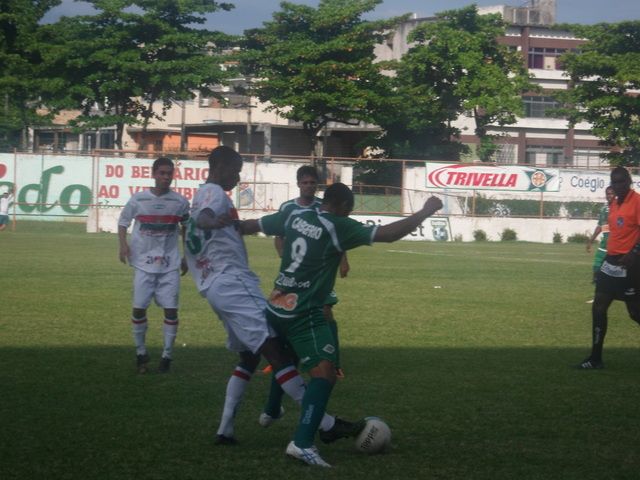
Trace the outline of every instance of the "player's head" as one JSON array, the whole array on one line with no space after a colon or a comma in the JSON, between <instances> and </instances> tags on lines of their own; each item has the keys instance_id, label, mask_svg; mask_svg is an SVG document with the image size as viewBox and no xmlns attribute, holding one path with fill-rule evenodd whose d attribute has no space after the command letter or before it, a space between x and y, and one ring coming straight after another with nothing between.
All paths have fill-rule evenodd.
<instances>
[{"instance_id":1,"label":"player's head","mask_svg":"<svg viewBox=\"0 0 640 480\"><path fill-rule=\"evenodd\" d=\"M608 204L611 204L615 198L615 192L613 188L614 187L608 186L605 190L605 197Z\"/></svg>"},{"instance_id":2,"label":"player's head","mask_svg":"<svg viewBox=\"0 0 640 480\"><path fill-rule=\"evenodd\" d=\"M310 165L306 165L299 168L296 175L297 181L297 185L300 191L300 197L307 200L313 199L317 190L319 176L316 168Z\"/></svg>"},{"instance_id":3,"label":"player's head","mask_svg":"<svg viewBox=\"0 0 640 480\"><path fill-rule=\"evenodd\" d=\"M322 203L324 209L339 216L348 216L354 208L354 197L352 192L345 184L337 182L329 186L325 192Z\"/></svg>"},{"instance_id":4,"label":"player's head","mask_svg":"<svg viewBox=\"0 0 640 480\"><path fill-rule=\"evenodd\" d=\"M209 179L220 186L226 191L230 191L237 185L240 179L239 174L242 168L243 161L241 156L233 149L227 146L219 146L212 150L208 158L210 171L209 175Z\"/></svg>"},{"instance_id":5,"label":"player's head","mask_svg":"<svg viewBox=\"0 0 640 480\"><path fill-rule=\"evenodd\" d=\"M618 198L618 202L622 203L624 200L631 187L632 181L631 176L628 170L623 167L619 166L614 168L611 172L611 188L614 190L615 194Z\"/></svg>"},{"instance_id":6,"label":"player's head","mask_svg":"<svg viewBox=\"0 0 640 480\"><path fill-rule=\"evenodd\" d=\"M152 175L155 181L155 187L161 191L167 191L170 187L173 178L174 170L174 165L171 159L164 157L160 157L154 161L152 167Z\"/></svg>"}]
</instances>

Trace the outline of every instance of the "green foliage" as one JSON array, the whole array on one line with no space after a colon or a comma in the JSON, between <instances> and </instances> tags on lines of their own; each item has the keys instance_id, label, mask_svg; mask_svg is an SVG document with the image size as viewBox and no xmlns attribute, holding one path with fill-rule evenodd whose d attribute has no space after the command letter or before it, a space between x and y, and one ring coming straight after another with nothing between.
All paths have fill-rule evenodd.
<instances>
[{"instance_id":1,"label":"green foliage","mask_svg":"<svg viewBox=\"0 0 640 480\"><path fill-rule=\"evenodd\" d=\"M429 158L439 155L443 158L452 158L463 153L455 139L461 132L452 126L452 122L464 113L473 112L476 124L475 133L482 139L478 154L483 161L490 160L496 149L492 137L487 134L488 124L506 125L514 123L523 109L520 94L537 89L530 81L519 54L498 43L498 37L505 35L505 24L498 15L479 15L475 4L461 9L442 12L432 21L419 24L409 35L408 40L414 44L400 61L386 67L395 70L393 108L381 113L378 122L386 131L385 146L392 149L394 157L406 145L415 145L413 154Z\"/></svg>"},{"instance_id":2,"label":"green foliage","mask_svg":"<svg viewBox=\"0 0 640 480\"><path fill-rule=\"evenodd\" d=\"M487 240L487 235L485 231L481 229L478 229L473 231L473 236L475 241L479 242L483 242Z\"/></svg>"},{"instance_id":3,"label":"green foliage","mask_svg":"<svg viewBox=\"0 0 640 480\"><path fill-rule=\"evenodd\" d=\"M273 19L265 23L263 28L247 31L247 49L242 58L244 71L258 78L254 90L260 100L271 103L271 109L284 117L301 123L308 136L311 153L321 155L318 135L329 122L349 124L360 121L372 122L375 114L385 103L388 92L388 79L380 74L380 67L374 64L374 46L384 40L383 32L397 23L398 18L382 21L365 21L362 16L380 4L382 0L321 0L317 8L286 2L281 3L281 10L273 14Z\"/></svg>"},{"instance_id":4,"label":"green foliage","mask_svg":"<svg viewBox=\"0 0 640 480\"><path fill-rule=\"evenodd\" d=\"M47 118L40 118L36 113L38 94L42 85L38 75L42 59L38 52L36 34L40 20L48 10L60 3L60 0L4 0L0 6L0 148L6 149L20 146L24 147L26 143L26 127L36 124L46 122Z\"/></svg>"},{"instance_id":5,"label":"green foliage","mask_svg":"<svg viewBox=\"0 0 640 480\"><path fill-rule=\"evenodd\" d=\"M612 165L640 165L640 106L637 95L632 92L640 90L640 21L629 21L613 24L600 24L589 26L568 26L580 37L588 39L578 52L569 53L561 58L574 86L558 96L567 105L558 113L567 116L572 124L582 121L588 121L592 126L592 133L601 139L602 143L612 148L606 156Z\"/></svg>"},{"instance_id":6,"label":"green foliage","mask_svg":"<svg viewBox=\"0 0 640 480\"><path fill-rule=\"evenodd\" d=\"M573 234L568 237L567 240L568 243L573 243L586 244L588 241L590 237L588 234Z\"/></svg>"},{"instance_id":7,"label":"green foliage","mask_svg":"<svg viewBox=\"0 0 640 480\"><path fill-rule=\"evenodd\" d=\"M45 97L49 104L57 108L81 109L82 115L73 122L79 131L113 124L117 126L116 146L122 147L122 133L125 125L145 124L150 119L161 118L173 100L183 100L193 97L192 91L198 89L207 91L207 86L221 82L225 76L220 67L221 60L216 51L229 40L226 36L194 27L205 22L204 14L232 8L231 4L205 0L163 1L139 0L94 0L89 2L97 10L97 14L63 18L57 23L42 27L40 38L45 69L50 79ZM161 102L160 112L153 109L155 101Z\"/></svg>"},{"instance_id":8,"label":"green foliage","mask_svg":"<svg viewBox=\"0 0 640 480\"><path fill-rule=\"evenodd\" d=\"M505 228L500 235L501 241L516 241L517 239L517 234L515 230L509 228Z\"/></svg>"},{"instance_id":9,"label":"green foliage","mask_svg":"<svg viewBox=\"0 0 640 480\"><path fill-rule=\"evenodd\" d=\"M553 237L553 243L558 244L562 243L563 242L563 238L562 234L558 232L554 232Z\"/></svg>"}]
</instances>

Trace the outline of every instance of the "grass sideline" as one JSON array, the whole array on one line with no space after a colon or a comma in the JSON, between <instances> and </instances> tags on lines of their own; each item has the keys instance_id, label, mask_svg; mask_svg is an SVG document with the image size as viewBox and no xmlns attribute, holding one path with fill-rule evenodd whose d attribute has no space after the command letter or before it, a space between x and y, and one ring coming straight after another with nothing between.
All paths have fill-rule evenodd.
<instances>
[{"instance_id":1,"label":"grass sideline","mask_svg":"<svg viewBox=\"0 0 640 480\"><path fill-rule=\"evenodd\" d=\"M268 378L256 373L236 421L240 447L215 447L213 438L234 356L224 349L224 331L187 276L183 280L180 325L172 374L135 376L129 323L131 270L118 262L116 235L83 233L83 225L19 222L16 231L0 232L2 312L0 319L0 479L202 479L293 478L368 479L637 479L640 468L638 429L640 422L640 332L618 301L612 308L603 371L578 371L570 368L586 356L590 339L591 256L576 244L399 242L352 250L350 277L336 281L340 302L336 307L346 379L338 382L329 409L348 418L378 414L391 425L394 449L386 455L366 456L356 453L349 440L319 447L324 458L337 468L321 472L286 458L283 452L295 425L297 409L289 401L285 418L265 431L256 422L267 391ZM250 262L268 290L278 265L270 238L248 238ZM160 309L152 307L148 336L154 365L159 359L161 340Z\"/></svg>"}]
</instances>

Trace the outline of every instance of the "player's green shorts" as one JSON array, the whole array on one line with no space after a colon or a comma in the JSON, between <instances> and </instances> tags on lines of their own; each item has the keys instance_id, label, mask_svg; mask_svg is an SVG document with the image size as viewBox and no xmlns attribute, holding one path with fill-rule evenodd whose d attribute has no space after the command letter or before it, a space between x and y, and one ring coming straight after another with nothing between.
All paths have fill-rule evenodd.
<instances>
[{"instance_id":1,"label":"player's green shorts","mask_svg":"<svg viewBox=\"0 0 640 480\"><path fill-rule=\"evenodd\" d=\"M599 248L596 252L595 257L594 255L593 270L595 272L599 271L606 256L606 250L607 249L603 250Z\"/></svg>"},{"instance_id":2,"label":"player's green shorts","mask_svg":"<svg viewBox=\"0 0 640 480\"><path fill-rule=\"evenodd\" d=\"M325 300L324 305L334 305L338 303L338 298L336 293L333 289L329 294Z\"/></svg>"},{"instance_id":3,"label":"player's green shorts","mask_svg":"<svg viewBox=\"0 0 640 480\"><path fill-rule=\"evenodd\" d=\"M291 318L282 318L267 310L267 320L277 333L287 342L291 345L300 361L299 366L300 370L306 371L318 365L321 360L328 360L335 365L337 349L333 334L325 319L322 309L318 308L301 317Z\"/></svg>"},{"instance_id":4,"label":"player's green shorts","mask_svg":"<svg viewBox=\"0 0 640 480\"><path fill-rule=\"evenodd\" d=\"M0 225L5 225L9 223L9 216L7 215L0 215Z\"/></svg>"}]
</instances>

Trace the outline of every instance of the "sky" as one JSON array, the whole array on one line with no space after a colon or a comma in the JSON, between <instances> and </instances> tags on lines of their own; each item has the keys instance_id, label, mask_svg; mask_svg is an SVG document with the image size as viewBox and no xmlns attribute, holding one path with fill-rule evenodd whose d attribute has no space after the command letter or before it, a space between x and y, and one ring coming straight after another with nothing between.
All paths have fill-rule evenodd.
<instances>
[{"instance_id":1,"label":"sky","mask_svg":"<svg viewBox=\"0 0 640 480\"><path fill-rule=\"evenodd\" d=\"M640 0L557 0L556 23L575 23L590 24L602 22L616 22L628 20L640 20ZM230 34L242 34L244 30L261 27L263 22L271 19L272 13L279 10L280 0L224 0L236 6L231 12L220 11L210 16L205 27L211 30L218 30ZM418 18L431 16L440 11L460 8L474 3L480 6L500 5L521 6L529 4L529 1L517 0L478 0L474 1L468 0L386 0L367 16L368 19L381 19L408 13L416 13ZM62 4L48 13L43 20L45 23L53 22L62 15L91 14L91 8L87 3L70 0L63 0ZM317 5L319 0L289 0L291 3Z\"/></svg>"}]
</instances>

